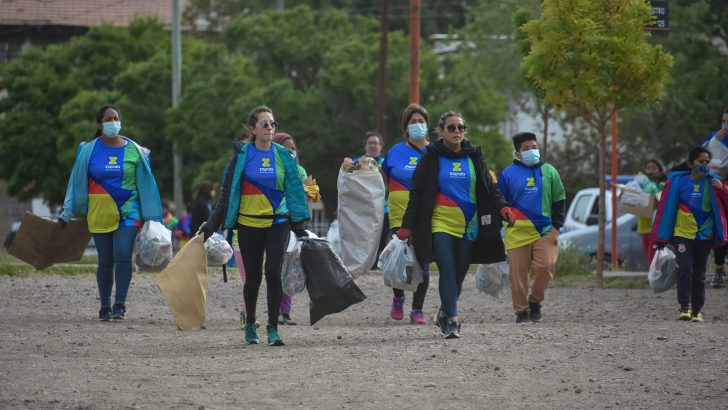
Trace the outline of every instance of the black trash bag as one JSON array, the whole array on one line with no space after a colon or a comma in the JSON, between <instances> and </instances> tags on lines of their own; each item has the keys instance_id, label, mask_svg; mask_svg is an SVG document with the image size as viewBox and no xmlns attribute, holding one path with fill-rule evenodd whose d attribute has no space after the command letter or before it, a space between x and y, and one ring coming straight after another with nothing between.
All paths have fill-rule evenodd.
<instances>
[{"instance_id":1,"label":"black trash bag","mask_svg":"<svg viewBox=\"0 0 728 410\"><path fill-rule=\"evenodd\" d=\"M310 325L314 324L325 316L343 311L354 304L362 301L367 298L354 282L353 278L344 266L340 258L335 254L326 240L322 239L307 239L301 240L301 263L306 276L306 286L311 300L310 305Z\"/></svg>"}]
</instances>

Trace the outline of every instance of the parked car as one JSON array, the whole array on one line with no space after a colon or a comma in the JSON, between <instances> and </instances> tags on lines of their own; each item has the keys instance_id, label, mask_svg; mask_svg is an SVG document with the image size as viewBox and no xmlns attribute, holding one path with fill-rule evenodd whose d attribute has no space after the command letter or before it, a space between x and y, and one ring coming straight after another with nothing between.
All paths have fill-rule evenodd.
<instances>
[{"instance_id":1,"label":"parked car","mask_svg":"<svg viewBox=\"0 0 728 410\"><path fill-rule=\"evenodd\" d=\"M562 249L571 248L581 253L596 257L598 246L598 210L599 188L587 188L579 191L570 205L565 219L565 223L560 235L560 245ZM620 265L625 269L632 271L647 270L648 265L642 250L642 238L637 232L637 216L630 214L617 214L617 255ZM611 260L612 248L611 240L612 236L611 221L612 217L611 202L611 192L607 190L607 221L605 233L605 260L607 264Z\"/></svg>"}]
</instances>

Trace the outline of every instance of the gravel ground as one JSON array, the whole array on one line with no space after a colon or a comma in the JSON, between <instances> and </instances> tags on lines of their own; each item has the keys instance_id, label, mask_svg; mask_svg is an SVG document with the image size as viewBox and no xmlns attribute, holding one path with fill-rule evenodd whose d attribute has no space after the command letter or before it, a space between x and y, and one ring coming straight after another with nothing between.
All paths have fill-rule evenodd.
<instances>
[{"instance_id":1,"label":"gravel ground","mask_svg":"<svg viewBox=\"0 0 728 410\"><path fill-rule=\"evenodd\" d=\"M293 408L728 408L728 375L726 339L728 332L728 289L708 290L705 323L678 322L675 291L657 295L648 290L549 289L542 324L515 325L509 299L494 299L476 291L472 275L468 277L461 301L462 340L442 340L433 326L416 326L388 319L391 292L373 273L356 280L369 299L309 327L306 294L295 297L293 315L299 326L280 326L286 347L245 346L237 321L241 291L239 280L224 283L218 273L209 280L207 329L189 332L178 331L162 296L151 276L136 276L130 290L127 321L98 323L96 285L93 275L0 277L0 384L0 408L141 408L150 409ZM439 303L435 279L424 307L431 317ZM264 311L264 291L258 306Z\"/></svg>"}]
</instances>

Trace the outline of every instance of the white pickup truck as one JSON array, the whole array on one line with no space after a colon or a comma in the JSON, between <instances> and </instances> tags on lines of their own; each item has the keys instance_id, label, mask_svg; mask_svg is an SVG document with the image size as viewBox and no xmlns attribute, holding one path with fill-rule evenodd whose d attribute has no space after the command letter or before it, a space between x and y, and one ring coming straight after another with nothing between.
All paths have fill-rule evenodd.
<instances>
[{"instance_id":1,"label":"white pickup truck","mask_svg":"<svg viewBox=\"0 0 728 410\"><path fill-rule=\"evenodd\" d=\"M596 256L598 240L598 210L599 188L587 188L579 191L574 198L567 211L564 224L560 236L560 247L565 248L570 247L581 253ZM618 259L623 268L629 270L647 270L648 266L642 250L641 236L637 232L637 216L630 214L617 214L617 241ZM612 196L611 190L607 190L606 195L607 202L606 207L605 260L610 261L612 252L612 246L611 242L612 232L611 226L612 214L611 200Z\"/></svg>"}]
</instances>

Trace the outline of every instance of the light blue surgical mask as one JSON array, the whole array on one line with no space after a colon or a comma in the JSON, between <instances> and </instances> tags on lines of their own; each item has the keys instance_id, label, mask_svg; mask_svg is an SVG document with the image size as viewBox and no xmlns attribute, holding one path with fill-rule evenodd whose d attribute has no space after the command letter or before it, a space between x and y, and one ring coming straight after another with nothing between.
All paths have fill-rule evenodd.
<instances>
[{"instance_id":1,"label":"light blue surgical mask","mask_svg":"<svg viewBox=\"0 0 728 410\"><path fill-rule=\"evenodd\" d=\"M538 149L530 149L532 150L523 151L521 154L521 160L525 165L530 166L537 165L540 161L540 153Z\"/></svg>"},{"instance_id":2,"label":"light blue surgical mask","mask_svg":"<svg viewBox=\"0 0 728 410\"><path fill-rule=\"evenodd\" d=\"M104 135L110 138L114 138L115 137L119 134L121 127L121 123L118 121L112 121L108 122L104 122L103 125L103 131Z\"/></svg>"},{"instance_id":3,"label":"light blue surgical mask","mask_svg":"<svg viewBox=\"0 0 728 410\"><path fill-rule=\"evenodd\" d=\"M692 167L697 175L702 177L706 176L709 172L709 165L705 164L697 164Z\"/></svg>"},{"instance_id":4,"label":"light blue surgical mask","mask_svg":"<svg viewBox=\"0 0 728 410\"><path fill-rule=\"evenodd\" d=\"M408 135L414 140L421 140L425 138L427 134L427 125L423 123L412 123L407 126L408 131Z\"/></svg>"}]
</instances>

